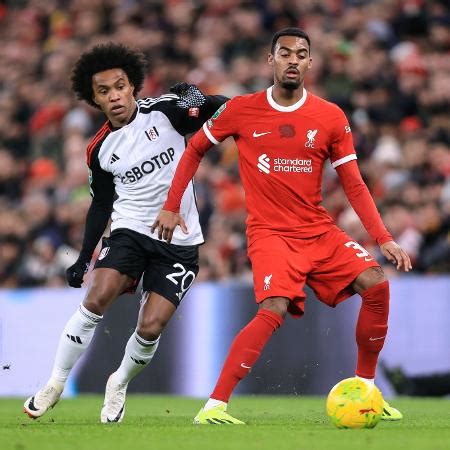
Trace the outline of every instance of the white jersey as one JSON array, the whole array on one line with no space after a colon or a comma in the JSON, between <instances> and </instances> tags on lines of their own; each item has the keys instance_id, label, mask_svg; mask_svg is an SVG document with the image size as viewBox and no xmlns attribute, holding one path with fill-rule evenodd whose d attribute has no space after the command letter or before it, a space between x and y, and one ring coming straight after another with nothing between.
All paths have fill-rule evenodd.
<instances>
[{"instance_id":1,"label":"white jersey","mask_svg":"<svg viewBox=\"0 0 450 450\"><path fill-rule=\"evenodd\" d=\"M186 147L185 135L198 129L223 101L211 101L215 98L210 96L204 106L195 108L180 108L177 104L178 96L169 94L156 98L149 98L137 101L137 109L130 122L121 128L114 129L108 121L96 135L88 148L87 156L90 173L91 195L106 206L112 202L111 231L121 228L130 229L158 240L158 232L152 234L150 228L164 204L178 163ZM178 245L197 245L203 242L193 182L191 181L183 197L180 212L186 223L189 233L185 235L178 226L173 233L172 243Z\"/></svg>"}]
</instances>

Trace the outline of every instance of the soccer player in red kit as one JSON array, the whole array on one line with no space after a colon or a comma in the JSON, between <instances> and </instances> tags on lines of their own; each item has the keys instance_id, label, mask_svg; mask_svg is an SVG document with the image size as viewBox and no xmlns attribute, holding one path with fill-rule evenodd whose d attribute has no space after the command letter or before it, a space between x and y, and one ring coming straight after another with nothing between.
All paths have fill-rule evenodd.
<instances>
[{"instance_id":1,"label":"soccer player in red kit","mask_svg":"<svg viewBox=\"0 0 450 450\"><path fill-rule=\"evenodd\" d=\"M175 227L179 225L184 233L189 233L179 210L181 198L206 150L233 135L239 151L240 174L246 195L248 254L252 264L255 295L259 308L255 317L235 337L216 386L209 400L194 419L196 424L244 423L226 413L227 403L237 383L248 374L273 332L282 325L286 312L300 317L304 311L304 285L311 287L319 300L333 307L356 292L363 298L356 329L357 354L356 375L373 384L379 352L382 348L388 329L389 284L381 268L371 254L335 225L331 217L321 205L321 183L324 164L329 159L337 172L348 199L370 235L380 247L382 254L400 270L408 271L412 268L409 256L393 240L382 221L372 198L359 172L350 126L342 110L337 106L306 91L304 87L304 76L311 67L310 40L305 32L297 28L286 28L274 34L268 61L274 72L274 85L263 92L236 97L222 105L191 140L178 166L164 206L152 227L152 231L157 229L160 237L170 242ZM402 419L401 413L385 402L383 416L387 420Z\"/></svg>"}]
</instances>

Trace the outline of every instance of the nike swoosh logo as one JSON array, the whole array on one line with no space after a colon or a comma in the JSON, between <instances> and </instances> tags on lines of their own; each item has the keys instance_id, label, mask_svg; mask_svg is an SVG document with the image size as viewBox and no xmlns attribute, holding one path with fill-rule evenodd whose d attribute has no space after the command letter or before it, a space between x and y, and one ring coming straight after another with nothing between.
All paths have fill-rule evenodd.
<instances>
[{"instance_id":1,"label":"nike swoosh logo","mask_svg":"<svg viewBox=\"0 0 450 450\"><path fill-rule=\"evenodd\" d=\"M251 367L246 365L244 364L246 363L241 363L241 367L245 368L246 369L251 369Z\"/></svg>"},{"instance_id":2,"label":"nike swoosh logo","mask_svg":"<svg viewBox=\"0 0 450 450\"><path fill-rule=\"evenodd\" d=\"M271 132L267 132L257 133L255 130L253 133L253 137L256 138L264 135L271 134Z\"/></svg>"},{"instance_id":3,"label":"nike swoosh logo","mask_svg":"<svg viewBox=\"0 0 450 450\"><path fill-rule=\"evenodd\" d=\"M373 258L369 258L365 257L364 260L367 262L369 262L373 260Z\"/></svg>"},{"instance_id":4,"label":"nike swoosh logo","mask_svg":"<svg viewBox=\"0 0 450 450\"><path fill-rule=\"evenodd\" d=\"M372 338L374 337L369 337L369 341L373 341L383 339L386 337L384 336L380 337Z\"/></svg>"}]
</instances>

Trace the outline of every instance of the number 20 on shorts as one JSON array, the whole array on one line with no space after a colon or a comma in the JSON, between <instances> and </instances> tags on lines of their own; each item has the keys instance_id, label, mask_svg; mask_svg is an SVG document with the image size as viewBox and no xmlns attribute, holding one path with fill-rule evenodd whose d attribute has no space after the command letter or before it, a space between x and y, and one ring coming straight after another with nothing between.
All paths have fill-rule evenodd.
<instances>
[{"instance_id":1,"label":"number 20 on shorts","mask_svg":"<svg viewBox=\"0 0 450 450\"><path fill-rule=\"evenodd\" d=\"M178 269L178 271L170 273L165 277L176 285L180 285L180 291L176 294L180 301L186 292L190 287L195 279L195 274L191 270L187 271L181 263L176 263L172 266L176 269Z\"/></svg>"}]
</instances>

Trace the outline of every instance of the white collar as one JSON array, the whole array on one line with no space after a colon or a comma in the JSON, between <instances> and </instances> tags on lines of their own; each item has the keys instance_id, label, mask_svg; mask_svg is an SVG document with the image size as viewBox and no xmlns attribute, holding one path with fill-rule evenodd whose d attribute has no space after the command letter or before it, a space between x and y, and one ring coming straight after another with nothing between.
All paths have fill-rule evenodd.
<instances>
[{"instance_id":1,"label":"white collar","mask_svg":"<svg viewBox=\"0 0 450 450\"><path fill-rule=\"evenodd\" d=\"M299 101L298 100L295 104L288 106L283 106L276 103L272 96L273 86L270 86L266 91L267 95L267 99L270 105L275 109L282 112L291 112L296 110L300 108L305 102L307 98L307 92L305 88L303 88L303 94Z\"/></svg>"}]
</instances>

